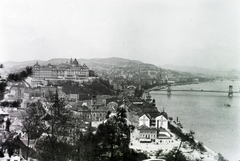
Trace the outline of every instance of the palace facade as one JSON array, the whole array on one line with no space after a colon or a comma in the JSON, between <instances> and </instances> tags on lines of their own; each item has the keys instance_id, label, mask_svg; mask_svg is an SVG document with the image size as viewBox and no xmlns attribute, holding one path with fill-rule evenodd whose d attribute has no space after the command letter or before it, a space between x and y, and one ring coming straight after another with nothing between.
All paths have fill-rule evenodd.
<instances>
[{"instance_id":1,"label":"palace facade","mask_svg":"<svg viewBox=\"0 0 240 161\"><path fill-rule=\"evenodd\" d=\"M62 63L58 65L53 65L49 63L47 66L40 66L38 63L38 62L34 65L33 66L33 78L36 80L40 80L59 79L79 79L89 77L89 69L85 64L81 65L80 65L76 59L72 60L72 58L71 58L69 63Z\"/></svg>"}]
</instances>

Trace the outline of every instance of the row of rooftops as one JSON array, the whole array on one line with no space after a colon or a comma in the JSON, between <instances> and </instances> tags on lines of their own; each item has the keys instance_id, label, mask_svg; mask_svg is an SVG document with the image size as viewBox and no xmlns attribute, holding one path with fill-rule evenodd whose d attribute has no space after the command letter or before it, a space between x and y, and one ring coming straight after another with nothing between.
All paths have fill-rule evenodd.
<instances>
[{"instance_id":1,"label":"row of rooftops","mask_svg":"<svg viewBox=\"0 0 240 161\"><path fill-rule=\"evenodd\" d=\"M111 106L103 106L99 105L95 107L86 106L82 104L78 104L70 102L69 105L66 106L71 106L71 108L73 111L82 112L106 112L110 110L111 108ZM116 111L116 107L112 110L115 111Z\"/></svg>"},{"instance_id":2,"label":"row of rooftops","mask_svg":"<svg viewBox=\"0 0 240 161\"><path fill-rule=\"evenodd\" d=\"M109 107L106 106L111 103L111 108L113 105L115 109L113 110L116 110L116 108L122 105L127 106L127 108L133 110L138 108L139 113L138 111L137 113L140 118L143 114L144 114L151 120L155 118L161 114L158 110L152 110L152 109L157 107L153 107L153 104L149 104L144 101L143 99L136 97L124 97L126 98L118 97L114 97L107 95L102 95L104 96L97 95L99 96L92 97L92 100L87 100L80 102L71 102L69 105L76 109L85 111L89 110L88 106L89 108L91 105L91 110L96 111L102 111L106 110L106 113L109 108ZM41 88L33 90L37 92L39 89L39 92L48 91L56 92L56 87L41 87ZM24 86L24 84L14 84L14 88L18 88L18 86ZM33 91L31 90L33 89L26 89L25 93ZM62 91L59 88L58 92ZM91 103L91 101L94 101L94 104ZM84 105L85 102L85 107Z\"/></svg>"}]
</instances>

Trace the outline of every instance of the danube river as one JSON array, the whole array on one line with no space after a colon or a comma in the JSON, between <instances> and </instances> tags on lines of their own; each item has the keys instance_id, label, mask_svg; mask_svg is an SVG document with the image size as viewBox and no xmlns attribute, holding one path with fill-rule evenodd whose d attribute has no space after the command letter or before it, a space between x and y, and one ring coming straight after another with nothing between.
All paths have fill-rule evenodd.
<instances>
[{"instance_id":1,"label":"danube river","mask_svg":"<svg viewBox=\"0 0 240 161\"><path fill-rule=\"evenodd\" d=\"M240 160L240 93L233 94L233 97L227 97L228 93L196 92L188 92L172 91L172 95L168 96L166 91L152 91L151 93L152 97L156 100L156 105L160 111L164 109L168 114L169 116L174 118L174 119L178 118L182 124L184 129L188 131L192 129L195 133L195 138L214 151L221 154L230 161L236 161ZM239 91L240 87L240 81L226 81L220 82L209 82L196 84L177 86L172 86L171 89L196 90L207 90L228 91L229 85L233 85L233 91ZM228 103L232 106L229 107L225 106L224 103Z\"/></svg>"}]
</instances>

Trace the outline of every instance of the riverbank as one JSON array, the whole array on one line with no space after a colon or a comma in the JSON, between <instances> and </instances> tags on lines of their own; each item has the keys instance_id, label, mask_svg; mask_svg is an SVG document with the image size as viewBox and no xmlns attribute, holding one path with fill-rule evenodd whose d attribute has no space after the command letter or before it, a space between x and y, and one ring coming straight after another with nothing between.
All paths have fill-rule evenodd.
<instances>
[{"instance_id":1,"label":"riverbank","mask_svg":"<svg viewBox=\"0 0 240 161\"><path fill-rule=\"evenodd\" d=\"M141 143L139 140L140 135L138 129L135 129L131 134L131 139L130 148L134 149L137 151L146 153L149 157L154 159L156 154L158 150L162 150L164 156L164 154L166 154L175 148L178 148L181 143L180 151L190 160L194 160L198 159L204 161L217 161L217 156L219 155L212 150L204 145L203 144L205 151L201 151L196 148L192 148L192 146L189 141L184 141L182 142L181 138L176 134L170 131L172 130L168 129L167 130L168 132L172 137L171 141L165 142L155 142L155 141L147 143ZM169 119L170 124L176 128L181 130L181 132L186 134L188 132L182 128L179 128L176 123L175 125L172 120L171 122ZM199 141L198 142L195 138L196 145Z\"/></svg>"},{"instance_id":2,"label":"riverbank","mask_svg":"<svg viewBox=\"0 0 240 161\"><path fill-rule=\"evenodd\" d=\"M163 150L163 154L165 154L169 152L176 147L177 148L178 148L181 142L179 139L175 138L173 142L167 143L164 142L159 144L156 144L152 142L150 143L141 143L135 138L131 139L131 143L130 148L137 150L135 151L140 151L146 153L151 158L156 158L156 152L159 150ZM202 161L217 161L217 154L213 151L205 146L206 150L206 152L202 153L196 150L192 150L188 145L187 142L185 145L185 143L181 146L180 150L186 157L192 160L194 160L198 159ZM136 137L134 135L133 133L133 137Z\"/></svg>"},{"instance_id":3,"label":"riverbank","mask_svg":"<svg viewBox=\"0 0 240 161\"><path fill-rule=\"evenodd\" d=\"M188 157L192 159L199 159L204 160L213 161L217 160L218 154L209 148L201 142L195 139L194 136L195 132L191 131L189 132L183 128L180 128L178 124L179 120L173 121L175 120L171 121L169 119L169 126L171 133L175 136L177 140L182 140L182 141L183 143L183 144L180 148L181 151ZM186 139L186 137L187 136L191 139ZM174 129L178 131L178 133L175 131L174 130ZM183 140L187 140L185 141L183 141Z\"/></svg>"}]
</instances>

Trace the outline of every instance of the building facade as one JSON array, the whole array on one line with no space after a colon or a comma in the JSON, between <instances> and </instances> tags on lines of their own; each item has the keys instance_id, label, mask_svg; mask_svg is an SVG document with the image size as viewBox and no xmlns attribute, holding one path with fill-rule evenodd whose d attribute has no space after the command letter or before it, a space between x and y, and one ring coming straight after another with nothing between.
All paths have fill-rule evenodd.
<instances>
[{"instance_id":1,"label":"building facade","mask_svg":"<svg viewBox=\"0 0 240 161\"><path fill-rule=\"evenodd\" d=\"M38 62L34 65L33 66L33 78L36 80L40 80L59 79L79 79L87 77L89 77L89 69L85 64L81 65L79 65L78 61L75 59L73 62L71 58L69 63L64 63L57 65L53 65L49 63L47 66L40 66L38 63Z\"/></svg>"},{"instance_id":2,"label":"building facade","mask_svg":"<svg viewBox=\"0 0 240 161\"><path fill-rule=\"evenodd\" d=\"M141 143L147 142L151 142L157 138L157 129L154 127L149 127L145 125L142 125L138 128L140 137L139 140Z\"/></svg>"}]
</instances>

